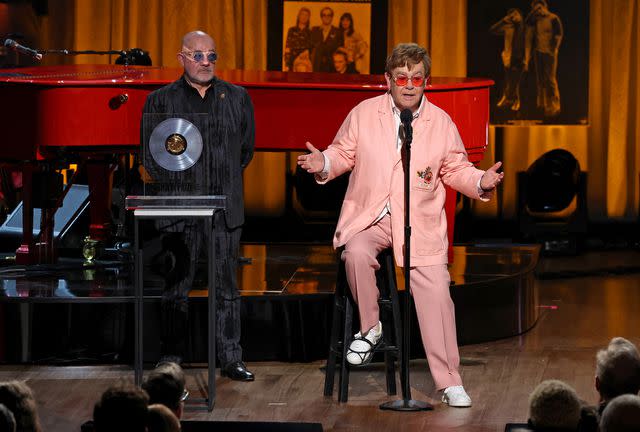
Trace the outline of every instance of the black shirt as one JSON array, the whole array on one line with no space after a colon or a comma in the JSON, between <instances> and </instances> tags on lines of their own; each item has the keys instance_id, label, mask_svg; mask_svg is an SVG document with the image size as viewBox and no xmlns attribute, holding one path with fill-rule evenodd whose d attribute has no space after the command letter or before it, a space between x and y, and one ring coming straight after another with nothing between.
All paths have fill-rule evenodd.
<instances>
[{"instance_id":1,"label":"black shirt","mask_svg":"<svg viewBox=\"0 0 640 432\"><path fill-rule=\"evenodd\" d=\"M218 194L226 196L227 204L225 218L228 229L240 226L244 221L243 186L242 172L252 158L254 149L255 133L254 111L250 97L245 89L215 77L203 98L196 89L189 84L184 77L151 93L147 98L143 112L151 114L159 114L169 117L174 117L178 114L207 114L206 119L198 126L202 133L204 164L200 160L193 168L199 183L209 185L205 194ZM203 117L196 116L200 121Z\"/></svg>"},{"instance_id":2,"label":"black shirt","mask_svg":"<svg viewBox=\"0 0 640 432\"><path fill-rule=\"evenodd\" d=\"M206 89L204 98L201 96L197 89L190 84L183 75L178 82L181 88L185 93L187 101L184 112L188 112L194 109L194 112L207 113L212 114L214 105L211 103L211 99L215 96L211 93L214 93L214 86L216 78L213 79L211 85Z\"/></svg>"}]
</instances>

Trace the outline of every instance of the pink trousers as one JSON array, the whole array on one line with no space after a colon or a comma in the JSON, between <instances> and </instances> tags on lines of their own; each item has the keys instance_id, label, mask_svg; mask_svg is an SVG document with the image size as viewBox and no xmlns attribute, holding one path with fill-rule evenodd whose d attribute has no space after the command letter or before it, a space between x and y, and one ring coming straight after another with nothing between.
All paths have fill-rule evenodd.
<instances>
[{"instance_id":1,"label":"pink trousers","mask_svg":"<svg viewBox=\"0 0 640 432\"><path fill-rule=\"evenodd\" d=\"M463 385L459 372L459 353L457 343L455 320L455 309L449 293L450 277L446 264L422 267L412 267L410 271L411 289L415 304L423 343L432 376L438 390L451 386ZM379 293L376 283L375 272L379 267L377 255L392 244L390 215L386 215L380 221L357 234L347 242L341 257L345 263L346 275L353 296L358 306L360 317L360 329L364 335L379 322L378 297Z\"/></svg>"}]
</instances>

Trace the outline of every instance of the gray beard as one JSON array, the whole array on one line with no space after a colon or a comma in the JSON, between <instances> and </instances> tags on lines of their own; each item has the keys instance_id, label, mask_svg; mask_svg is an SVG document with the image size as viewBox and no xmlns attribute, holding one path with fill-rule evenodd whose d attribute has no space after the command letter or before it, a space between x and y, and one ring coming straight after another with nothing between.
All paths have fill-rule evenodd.
<instances>
[{"instance_id":1,"label":"gray beard","mask_svg":"<svg viewBox=\"0 0 640 432\"><path fill-rule=\"evenodd\" d=\"M190 82L197 85L204 86L211 84L214 78L209 79L211 80L203 81L198 79L190 75L185 71L185 74L189 81Z\"/></svg>"}]
</instances>

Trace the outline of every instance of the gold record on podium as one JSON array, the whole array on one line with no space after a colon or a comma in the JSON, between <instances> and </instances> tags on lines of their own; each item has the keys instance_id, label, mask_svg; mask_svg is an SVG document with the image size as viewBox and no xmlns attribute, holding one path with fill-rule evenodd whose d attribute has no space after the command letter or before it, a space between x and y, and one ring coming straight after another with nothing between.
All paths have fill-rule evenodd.
<instances>
[{"instance_id":1,"label":"gold record on podium","mask_svg":"<svg viewBox=\"0 0 640 432\"><path fill-rule=\"evenodd\" d=\"M163 121L154 128L149 139L149 151L154 161L163 168L170 171L184 171L196 164L202 154L203 146L203 141L199 130L194 124L183 118L171 118Z\"/></svg>"}]
</instances>

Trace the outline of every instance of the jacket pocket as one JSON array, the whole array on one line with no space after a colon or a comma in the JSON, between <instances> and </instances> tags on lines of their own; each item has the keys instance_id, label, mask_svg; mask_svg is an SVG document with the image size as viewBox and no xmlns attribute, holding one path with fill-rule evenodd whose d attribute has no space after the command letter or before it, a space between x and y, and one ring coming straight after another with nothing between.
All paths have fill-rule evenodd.
<instances>
[{"instance_id":1,"label":"jacket pocket","mask_svg":"<svg viewBox=\"0 0 640 432\"><path fill-rule=\"evenodd\" d=\"M439 234L440 228L439 224L435 217L428 217L420 220L420 229L414 228L413 235L414 240L412 246L416 255L421 256L442 254L446 248L444 240Z\"/></svg>"}]
</instances>

